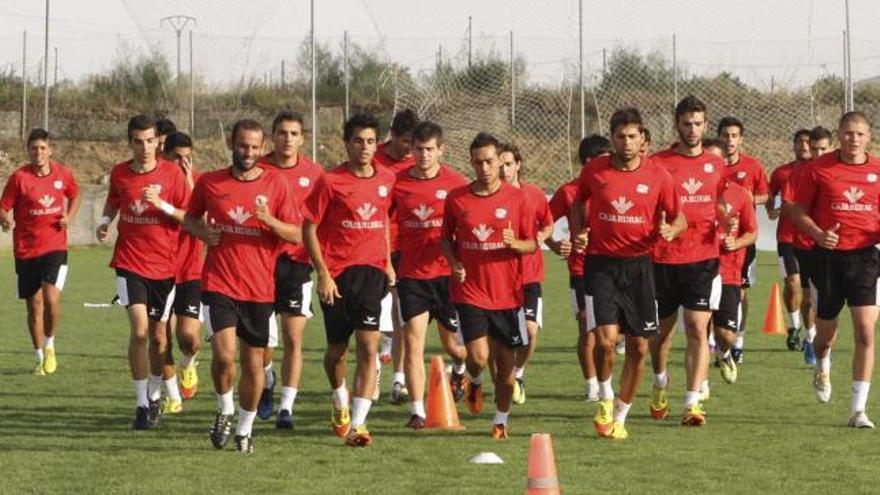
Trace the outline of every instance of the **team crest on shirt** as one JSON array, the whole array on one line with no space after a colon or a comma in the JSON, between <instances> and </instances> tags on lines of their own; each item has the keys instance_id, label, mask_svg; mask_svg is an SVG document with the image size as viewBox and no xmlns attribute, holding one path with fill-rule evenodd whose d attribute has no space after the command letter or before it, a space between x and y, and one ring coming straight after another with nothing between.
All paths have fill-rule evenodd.
<instances>
[{"instance_id":1,"label":"team crest on shirt","mask_svg":"<svg viewBox=\"0 0 880 495\"><path fill-rule=\"evenodd\" d=\"M746 178L747 174L745 171L739 171L738 173L737 171L736 177L741 180Z\"/></svg>"},{"instance_id":2,"label":"team crest on shirt","mask_svg":"<svg viewBox=\"0 0 880 495\"><path fill-rule=\"evenodd\" d=\"M143 214L148 208L148 204L147 204L139 199L137 199L130 203L129 208L135 215L139 216Z\"/></svg>"},{"instance_id":3,"label":"team crest on shirt","mask_svg":"<svg viewBox=\"0 0 880 495\"><path fill-rule=\"evenodd\" d=\"M161 194L162 190L163 189L161 184L150 183L148 186L149 188L154 189L157 194Z\"/></svg>"},{"instance_id":4,"label":"team crest on shirt","mask_svg":"<svg viewBox=\"0 0 880 495\"><path fill-rule=\"evenodd\" d=\"M707 173L713 173L714 171L714 165L710 163L705 163L703 167L704 172Z\"/></svg>"},{"instance_id":5,"label":"team crest on shirt","mask_svg":"<svg viewBox=\"0 0 880 495\"><path fill-rule=\"evenodd\" d=\"M61 190L63 187L63 181L59 180L57 180L53 182L53 187L57 190Z\"/></svg>"},{"instance_id":6,"label":"team crest on shirt","mask_svg":"<svg viewBox=\"0 0 880 495\"><path fill-rule=\"evenodd\" d=\"M831 209L835 211L868 212L873 211L873 205L869 204L862 204L858 202L867 194L856 186L852 186L842 193L847 202L831 202Z\"/></svg>"},{"instance_id":7,"label":"team crest on shirt","mask_svg":"<svg viewBox=\"0 0 880 495\"><path fill-rule=\"evenodd\" d=\"M234 208L229 210L227 213L232 220L239 225L243 224L254 215L247 211L241 206L237 206Z\"/></svg>"},{"instance_id":8,"label":"team crest on shirt","mask_svg":"<svg viewBox=\"0 0 880 495\"><path fill-rule=\"evenodd\" d=\"M877 181L877 174L873 173L869 173L868 175L867 173L867 181L870 183L876 183Z\"/></svg>"},{"instance_id":9,"label":"team crest on shirt","mask_svg":"<svg viewBox=\"0 0 880 495\"><path fill-rule=\"evenodd\" d=\"M623 196L620 196L619 198L610 202L611 204L620 215L625 215L634 205L634 203Z\"/></svg>"},{"instance_id":10,"label":"team crest on shirt","mask_svg":"<svg viewBox=\"0 0 880 495\"><path fill-rule=\"evenodd\" d=\"M266 195L260 194L255 197L255 204L258 206L266 206L268 203L268 198Z\"/></svg>"},{"instance_id":11,"label":"team crest on shirt","mask_svg":"<svg viewBox=\"0 0 880 495\"><path fill-rule=\"evenodd\" d=\"M446 198L447 196L447 191L443 189L438 189L435 193L435 198L438 199L442 200Z\"/></svg>"},{"instance_id":12,"label":"team crest on shirt","mask_svg":"<svg viewBox=\"0 0 880 495\"><path fill-rule=\"evenodd\" d=\"M499 219L503 219L507 217L507 210L504 208L496 208L495 213L495 217Z\"/></svg>"},{"instance_id":13,"label":"team crest on shirt","mask_svg":"<svg viewBox=\"0 0 880 495\"><path fill-rule=\"evenodd\" d=\"M364 221L368 221L378 210L375 206L370 203L365 203L356 209L357 213Z\"/></svg>"},{"instance_id":14,"label":"team crest on shirt","mask_svg":"<svg viewBox=\"0 0 880 495\"><path fill-rule=\"evenodd\" d=\"M647 184L638 184L636 187L636 192L642 194L647 194L649 190L649 188Z\"/></svg>"},{"instance_id":15,"label":"team crest on shirt","mask_svg":"<svg viewBox=\"0 0 880 495\"><path fill-rule=\"evenodd\" d=\"M388 196L388 190L387 186L381 184L378 188L378 195L382 198L384 198Z\"/></svg>"},{"instance_id":16,"label":"team crest on shirt","mask_svg":"<svg viewBox=\"0 0 880 495\"><path fill-rule=\"evenodd\" d=\"M484 224L479 224L478 227L473 228L472 232L475 236L480 242L486 242L489 238L494 232L494 230L492 227L488 227Z\"/></svg>"},{"instance_id":17,"label":"team crest on shirt","mask_svg":"<svg viewBox=\"0 0 880 495\"><path fill-rule=\"evenodd\" d=\"M310 179L307 177L300 177L298 181L299 186L300 186L304 188L308 187L310 184Z\"/></svg>"},{"instance_id":18,"label":"team crest on shirt","mask_svg":"<svg viewBox=\"0 0 880 495\"><path fill-rule=\"evenodd\" d=\"M50 208L55 201L55 199L53 196L46 194L41 197L38 201L44 208Z\"/></svg>"}]
</instances>

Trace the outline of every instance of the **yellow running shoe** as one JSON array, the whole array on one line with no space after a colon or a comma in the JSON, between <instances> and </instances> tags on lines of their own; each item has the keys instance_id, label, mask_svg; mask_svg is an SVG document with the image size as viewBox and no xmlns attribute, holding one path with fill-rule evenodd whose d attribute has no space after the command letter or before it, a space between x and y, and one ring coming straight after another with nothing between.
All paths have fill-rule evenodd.
<instances>
[{"instance_id":1,"label":"yellow running shoe","mask_svg":"<svg viewBox=\"0 0 880 495\"><path fill-rule=\"evenodd\" d=\"M652 418L656 420L662 420L666 418L668 414L668 399L666 389L662 388L654 387L653 392L652 401L650 407L650 413Z\"/></svg>"},{"instance_id":2,"label":"yellow running shoe","mask_svg":"<svg viewBox=\"0 0 880 495\"><path fill-rule=\"evenodd\" d=\"M54 348L45 348L44 351L44 358L42 366L46 374L51 374L55 372L57 368L57 363L56 356Z\"/></svg>"},{"instance_id":3,"label":"yellow running shoe","mask_svg":"<svg viewBox=\"0 0 880 495\"><path fill-rule=\"evenodd\" d=\"M32 372L33 375L38 376L45 376L46 372L44 371L43 362L39 361L37 361L35 366Z\"/></svg>"},{"instance_id":4,"label":"yellow running shoe","mask_svg":"<svg viewBox=\"0 0 880 495\"><path fill-rule=\"evenodd\" d=\"M162 414L177 414L183 411L182 402L183 401L173 400L167 397L163 397L161 401L160 408Z\"/></svg>"},{"instance_id":5,"label":"yellow running shoe","mask_svg":"<svg viewBox=\"0 0 880 495\"><path fill-rule=\"evenodd\" d=\"M331 413L331 424L336 435L341 438L346 438L350 431L351 427L350 408L346 405L341 408L337 408L334 406Z\"/></svg>"},{"instance_id":6,"label":"yellow running shoe","mask_svg":"<svg viewBox=\"0 0 880 495\"><path fill-rule=\"evenodd\" d=\"M521 379L515 379L513 387L512 402L515 404L523 404L525 401L524 389L523 384Z\"/></svg>"},{"instance_id":7,"label":"yellow running shoe","mask_svg":"<svg viewBox=\"0 0 880 495\"><path fill-rule=\"evenodd\" d=\"M197 362L194 361L190 366L181 368L178 369L177 373L180 386L180 391L183 399L188 400L192 399L196 394L198 387L199 380L197 370Z\"/></svg>"},{"instance_id":8,"label":"yellow running shoe","mask_svg":"<svg viewBox=\"0 0 880 495\"><path fill-rule=\"evenodd\" d=\"M365 447L371 445L372 441L371 435L364 425L360 425L349 431L345 437L345 441L348 446L355 447Z\"/></svg>"},{"instance_id":9,"label":"yellow running shoe","mask_svg":"<svg viewBox=\"0 0 880 495\"><path fill-rule=\"evenodd\" d=\"M682 419L681 424L687 426L694 426L698 427L703 426L706 422L706 413L702 409L700 404L695 404L686 408Z\"/></svg>"},{"instance_id":10,"label":"yellow running shoe","mask_svg":"<svg viewBox=\"0 0 880 495\"><path fill-rule=\"evenodd\" d=\"M607 438L614 440L623 440L628 438L628 433L623 423L615 420L612 425L610 430L607 435Z\"/></svg>"},{"instance_id":11,"label":"yellow running shoe","mask_svg":"<svg viewBox=\"0 0 880 495\"><path fill-rule=\"evenodd\" d=\"M600 437L608 437L611 432L613 420L613 401L610 399L603 399L598 402L598 407L596 415L594 416L593 423L595 430Z\"/></svg>"}]
</instances>

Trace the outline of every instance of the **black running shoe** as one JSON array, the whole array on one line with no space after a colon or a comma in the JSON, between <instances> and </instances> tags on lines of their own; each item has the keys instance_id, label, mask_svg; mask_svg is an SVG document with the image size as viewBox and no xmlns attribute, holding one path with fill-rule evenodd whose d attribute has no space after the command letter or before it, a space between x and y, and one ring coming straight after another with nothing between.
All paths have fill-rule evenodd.
<instances>
[{"instance_id":1,"label":"black running shoe","mask_svg":"<svg viewBox=\"0 0 880 495\"><path fill-rule=\"evenodd\" d=\"M799 332L799 328L788 328L787 333L786 345L789 351L798 351L800 345Z\"/></svg>"},{"instance_id":2,"label":"black running shoe","mask_svg":"<svg viewBox=\"0 0 880 495\"><path fill-rule=\"evenodd\" d=\"M228 442L231 432L233 414L223 414L219 412L216 413L214 422L210 432L210 438L213 445L216 449L223 449Z\"/></svg>"},{"instance_id":3,"label":"black running shoe","mask_svg":"<svg viewBox=\"0 0 880 495\"><path fill-rule=\"evenodd\" d=\"M136 408L136 414L135 419L132 426L134 430L145 430L149 429L151 425L149 418L149 408L144 406L140 406Z\"/></svg>"},{"instance_id":4,"label":"black running shoe","mask_svg":"<svg viewBox=\"0 0 880 495\"><path fill-rule=\"evenodd\" d=\"M293 429L294 425L294 421L293 417L292 412L285 409L281 409L277 415L275 425L276 429Z\"/></svg>"},{"instance_id":5,"label":"black running shoe","mask_svg":"<svg viewBox=\"0 0 880 495\"><path fill-rule=\"evenodd\" d=\"M409 420L405 426L414 430L418 430L426 428L426 419L416 414L412 414Z\"/></svg>"},{"instance_id":6,"label":"black running shoe","mask_svg":"<svg viewBox=\"0 0 880 495\"><path fill-rule=\"evenodd\" d=\"M252 437L248 435L249 436L235 435L235 451L243 453L254 453L254 447Z\"/></svg>"},{"instance_id":7,"label":"black running shoe","mask_svg":"<svg viewBox=\"0 0 880 495\"><path fill-rule=\"evenodd\" d=\"M453 397L455 402L459 402L464 396L464 390L463 386L466 379L464 373L460 374L453 371L450 374L450 384L452 392Z\"/></svg>"},{"instance_id":8,"label":"black running shoe","mask_svg":"<svg viewBox=\"0 0 880 495\"><path fill-rule=\"evenodd\" d=\"M743 349L736 347L732 347L730 350L731 356L737 365L738 364L742 364L743 362Z\"/></svg>"},{"instance_id":9,"label":"black running shoe","mask_svg":"<svg viewBox=\"0 0 880 495\"><path fill-rule=\"evenodd\" d=\"M152 399L149 403L149 422L150 428L155 428L160 425L161 413L161 400L152 401Z\"/></svg>"},{"instance_id":10,"label":"black running shoe","mask_svg":"<svg viewBox=\"0 0 880 495\"><path fill-rule=\"evenodd\" d=\"M260 400L258 404L257 414L260 419L265 420L270 419L273 413L274 406L273 399L275 380L276 376L274 370L272 371L273 383L272 387L264 388L261 394Z\"/></svg>"}]
</instances>

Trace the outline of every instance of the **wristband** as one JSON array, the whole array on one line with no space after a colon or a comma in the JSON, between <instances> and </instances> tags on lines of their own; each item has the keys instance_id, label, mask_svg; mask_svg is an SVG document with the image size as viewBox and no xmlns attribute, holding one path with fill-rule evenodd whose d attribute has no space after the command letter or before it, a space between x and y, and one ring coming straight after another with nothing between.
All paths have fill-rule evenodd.
<instances>
[{"instance_id":1,"label":"wristband","mask_svg":"<svg viewBox=\"0 0 880 495\"><path fill-rule=\"evenodd\" d=\"M165 213L170 216L174 215L176 211L176 208L172 205L167 202L163 201L161 201L158 207L159 209Z\"/></svg>"},{"instance_id":2,"label":"wristband","mask_svg":"<svg viewBox=\"0 0 880 495\"><path fill-rule=\"evenodd\" d=\"M101 225L105 225L109 226L110 222L111 224L111 219L109 216L105 215L101 217Z\"/></svg>"}]
</instances>

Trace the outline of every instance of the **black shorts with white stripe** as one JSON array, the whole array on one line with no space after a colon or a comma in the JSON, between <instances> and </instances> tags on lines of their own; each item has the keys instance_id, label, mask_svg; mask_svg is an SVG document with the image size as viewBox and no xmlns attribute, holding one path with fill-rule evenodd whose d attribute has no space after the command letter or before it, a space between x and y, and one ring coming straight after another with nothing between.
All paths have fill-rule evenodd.
<instances>
[{"instance_id":1,"label":"black shorts with white stripe","mask_svg":"<svg viewBox=\"0 0 880 495\"><path fill-rule=\"evenodd\" d=\"M355 330L379 331L381 327L382 308L383 300L389 293L388 282L384 271L372 266L355 265L346 269L334 279L341 297L335 300L333 306L320 302L324 319L327 342L331 344L342 344L348 341ZM390 299L388 299L388 304L390 308Z\"/></svg>"},{"instance_id":2,"label":"black shorts with white stripe","mask_svg":"<svg viewBox=\"0 0 880 495\"><path fill-rule=\"evenodd\" d=\"M719 274L719 259L710 259L692 263L680 264L668 264L654 263L654 270L659 318L664 319L676 314L680 306L693 311L712 311L717 309L721 293L721 278Z\"/></svg>"},{"instance_id":3,"label":"black shorts with white stripe","mask_svg":"<svg viewBox=\"0 0 880 495\"><path fill-rule=\"evenodd\" d=\"M850 251L833 251L818 249L814 251L814 263L811 274L812 278L811 282L816 294L815 304L818 318L825 320L832 320L837 318L845 303L852 307L877 305L880 300L878 280L880 276L880 258L877 248L871 246L867 248Z\"/></svg>"},{"instance_id":4,"label":"black shorts with white stripe","mask_svg":"<svg viewBox=\"0 0 880 495\"><path fill-rule=\"evenodd\" d=\"M800 267L792 243L777 243L777 251L779 264L782 278L787 278L791 276L800 274Z\"/></svg>"},{"instance_id":5,"label":"black shorts with white stripe","mask_svg":"<svg viewBox=\"0 0 880 495\"><path fill-rule=\"evenodd\" d=\"M649 337L656 334L659 329L653 265L648 255L631 258L616 258L594 255L587 256L584 278L586 292L585 303L587 328L591 329L604 325L619 325L625 335L637 337Z\"/></svg>"},{"instance_id":6,"label":"black shorts with white stripe","mask_svg":"<svg viewBox=\"0 0 880 495\"><path fill-rule=\"evenodd\" d=\"M312 266L295 261L286 255L282 255L277 258L275 273L275 311L289 315L309 318L313 316L311 305L313 283L311 279Z\"/></svg>"},{"instance_id":7,"label":"black shorts with white stripe","mask_svg":"<svg viewBox=\"0 0 880 495\"><path fill-rule=\"evenodd\" d=\"M173 313L177 316L182 316L201 320L201 295L202 291L201 280L197 279L176 284L173 307Z\"/></svg>"},{"instance_id":8,"label":"black shorts with white stripe","mask_svg":"<svg viewBox=\"0 0 880 495\"><path fill-rule=\"evenodd\" d=\"M438 324L448 331L454 332L458 330L459 324L454 306L449 300L449 276L444 276L431 279L420 279L404 278L397 281L397 292L400 303L401 319L406 322L417 316L427 312L431 320L436 320Z\"/></svg>"},{"instance_id":9,"label":"black shorts with white stripe","mask_svg":"<svg viewBox=\"0 0 880 495\"><path fill-rule=\"evenodd\" d=\"M752 244L746 248L746 255L742 270L742 288L749 288L757 283L757 274L755 269L756 255L756 245Z\"/></svg>"},{"instance_id":10,"label":"black shorts with white stripe","mask_svg":"<svg viewBox=\"0 0 880 495\"><path fill-rule=\"evenodd\" d=\"M32 297L41 289L43 283L55 286L59 291L63 290L68 270L67 259L67 251L53 251L34 258L22 259L15 258L15 268L17 280L17 290L18 298L25 299Z\"/></svg>"},{"instance_id":11,"label":"black shorts with white stripe","mask_svg":"<svg viewBox=\"0 0 880 495\"><path fill-rule=\"evenodd\" d=\"M206 340L210 341L216 333L226 329L233 328L237 337L251 347L269 347L273 341L277 344L277 325L274 315L273 304L258 302L238 300L216 292L204 291L202 297L202 309L205 321Z\"/></svg>"},{"instance_id":12,"label":"black shorts with white stripe","mask_svg":"<svg viewBox=\"0 0 880 495\"><path fill-rule=\"evenodd\" d=\"M464 342L467 343L486 336L511 348L526 346L529 344L529 337L522 308L515 308L495 310L481 308L467 304L456 303L455 306Z\"/></svg>"},{"instance_id":13,"label":"black shorts with white stripe","mask_svg":"<svg viewBox=\"0 0 880 495\"><path fill-rule=\"evenodd\" d=\"M807 250L793 247L793 253L798 263L800 276L801 287L808 290L811 286L811 281L815 255L813 249Z\"/></svg>"},{"instance_id":14,"label":"black shorts with white stripe","mask_svg":"<svg viewBox=\"0 0 880 495\"><path fill-rule=\"evenodd\" d=\"M539 327L543 327L543 311L542 288L540 283L531 283L523 285L524 297L524 311L525 319L536 323Z\"/></svg>"},{"instance_id":15,"label":"black shorts with white stripe","mask_svg":"<svg viewBox=\"0 0 880 495\"><path fill-rule=\"evenodd\" d=\"M120 304L127 308L132 305L139 304L146 305L149 319L155 321L167 321L170 315L174 299L174 292L175 286L173 278L161 280L148 279L132 272L117 268L117 295Z\"/></svg>"},{"instance_id":16,"label":"black shorts with white stripe","mask_svg":"<svg viewBox=\"0 0 880 495\"><path fill-rule=\"evenodd\" d=\"M739 330L742 315L741 310L741 287L730 284L724 284L721 289L721 296L718 309L713 312L713 320L715 327L726 330L735 332Z\"/></svg>"}]
</instances>

